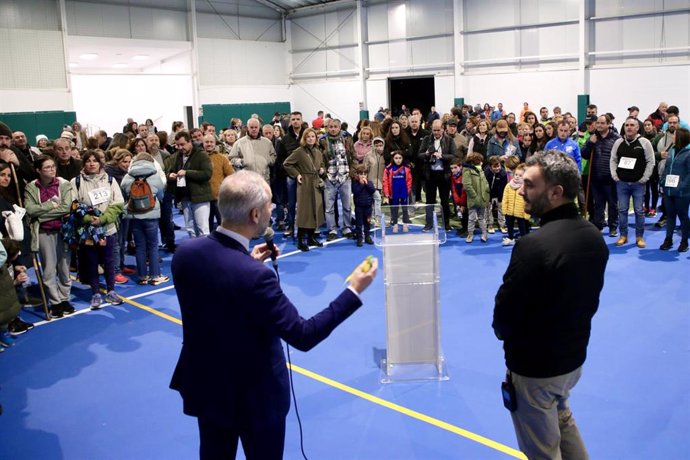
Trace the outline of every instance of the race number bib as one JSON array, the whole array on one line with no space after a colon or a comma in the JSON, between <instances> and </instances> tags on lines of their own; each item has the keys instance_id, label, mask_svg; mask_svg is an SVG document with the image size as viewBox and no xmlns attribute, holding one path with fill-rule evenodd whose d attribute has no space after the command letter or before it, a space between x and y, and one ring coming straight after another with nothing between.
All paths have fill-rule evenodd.
<instances>
[{"instance_id":1,"label":"race number bib","mask_svg":"<svg viewBox=\"0 0 690 460\"><path fill-rule=\"evenodd\" d=\"M667 187L674 188L678 187L679 183L679 175L668 175L666 176L665 185Z\"/></svg>"},{"instance_id":2,"label":"race number bib","mask_svg":"<svg viewBox=\"0 0 690 460\"><path fill-rule=\"evenodd\" d=\"M180 177L177 177L177 187L186 187L186 177L184 176Z\"/></svg>"},{"instance_id":3,"label":"race number bib","mask_svg":"<svg viewBox=\"0 0 690 460\"><path fill-rule=\"evenodd\" d=\"M622 157L620 160L618 167L622 169L634 169L637 159L635 158L626 157Z\"/></svg>"},{"instance_id":4,"label":"race number bib","mask_svg":"<svg viewBox=\"0 0 690 460\"><path fill-rule=\"evenodd\" d=\"M89 191L89 195L91 202L92 206L97 206L101 204L109 202L111 194L110 188L106 188L104 187Z\"/></svg>"}]
</instances>

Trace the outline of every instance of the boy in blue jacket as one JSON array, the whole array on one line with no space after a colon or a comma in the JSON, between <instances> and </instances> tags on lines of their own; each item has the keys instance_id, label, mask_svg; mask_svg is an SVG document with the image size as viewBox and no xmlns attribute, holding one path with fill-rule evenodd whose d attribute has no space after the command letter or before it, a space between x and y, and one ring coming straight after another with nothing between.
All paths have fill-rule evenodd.
<instances>
[{"instance_id":1,"label":"boy in blue jacket","mask_svg":"<svg viewBox=\"0 0 690 460\"><path fill-rule=\"evenodd\" d=\"M356 168L357 180L352 182L352 191L354 200L356 225L354 232L356 239L356 243L358 247L363 246L363 241L369 244L373 244L370 234L370 224L374 199L373 196L376 191L373 183L367 179L368 174L365 165L358 165Z\"/></svg>"}]
</instances>

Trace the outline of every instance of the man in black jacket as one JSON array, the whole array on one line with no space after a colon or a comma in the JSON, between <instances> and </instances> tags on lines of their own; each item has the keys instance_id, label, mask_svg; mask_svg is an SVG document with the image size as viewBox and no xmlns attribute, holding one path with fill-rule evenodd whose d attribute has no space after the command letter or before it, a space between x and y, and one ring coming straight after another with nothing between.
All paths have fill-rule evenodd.
<instances>
[{"instance_id":1,"label":"man in black jacket","mask_svg":"<svg viewBox=\"0 0 690 460\"><path fill-rule=\"evenodd\" d=\"M296 180L288 176L284 171L283 164L286 158L296 149L300 147L300 143L302 134L302 112L295 111L290 114L290 124L281 139L276 148L277 159L276 160L276 175L286 181L287 193L287 197L280 197L283 203L277 204L279 206L287 205L287 213L285 225L286 229L284 235L286 237L294 235L294 224L296 213L296 196L297 184ZM280 214L278 217L280 222Z\"/></svg>"},{"instance_id":2,"label":"man in black jacket","mask_svg":"<svg viewBox=\"0 0 690 460\"><path fill-rule=\"evenodd\" d=\"M541 229L520 239L513 250L511 260L495 299L493 326L496 336L503 341L509 381L514 385L514 398L507 398L516 404L511 413L520 449L531 459L582 459L589 458L568 403L569 393L580 377L590 335L592 317L597 311L609 250L595 226L581 218L574 202L578 192L579 173L575 162L563 153L554 150L533 155L527 162L523 186L519 192L524 198L526 212L541 219Z\"/></svg>"},{"instance_id":3,"label":"man in black jacket","mask_svg":"<svg viewBox=\"0 0 690 460\"><path fill-rule=\"evenodd\" d=\"M445 231L450 231L450 209L448 200L450 193L450 163L455 159L456 153L455 143L452 139L444 134L442 121L439 119L432 122L432 134L423 139L419 151L418 158L422 164L424 177L426 185L426 204L436 204L437 189L442 208ZM423 231L431 231L433 223L432 219L433 207L427 205L426 214L426 222Z\"/></svg>"}]
</instances>

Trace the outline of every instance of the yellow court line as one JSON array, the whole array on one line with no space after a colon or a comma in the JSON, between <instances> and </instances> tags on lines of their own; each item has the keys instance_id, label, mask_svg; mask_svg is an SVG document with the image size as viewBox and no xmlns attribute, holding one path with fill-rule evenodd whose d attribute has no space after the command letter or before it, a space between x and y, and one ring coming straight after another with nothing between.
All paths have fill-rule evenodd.
<instances>
[{"instance_id":1,"label":"yellow court line","mask_svg":"<svg viewBox=\"0 0 690 460\"><path fill-rule=\"evenodd\" d=\"M182 321L177 318L145 305L125 297L121 297L125 303L127 303L160 317L167 320L182 326Z\"/></svg>"},{"instance_id":2,"label":"yellow court line","mask_svg":"<svg viewBox=\"0 0 690 460\"><path fill-rule=\"evenodd\" d=\"M464 429L458 427L416 411L407 408L341 383L308 370L293 364L292 366L288 365L293 371L315 380L371 402L416 419L461 436L519 459L527 460L527 457L520 451Z\"/></svg>"},{"instance_id":3,"label":"yellow court line","mask_svg":"<svg viewBox=\"0 0 690 460\"><path fill-rule=\"evenodd\" d=\"M307 377L360 398L421 421L461 436L506 454L515 458L527 460L527 457L520 451L482 436L443 421L375 396L293 364L292 366L286 365L294 371ZM122 297L125 302L165 319L182 326L181 320L135 301Z\"/></svg>"}]
</instances>

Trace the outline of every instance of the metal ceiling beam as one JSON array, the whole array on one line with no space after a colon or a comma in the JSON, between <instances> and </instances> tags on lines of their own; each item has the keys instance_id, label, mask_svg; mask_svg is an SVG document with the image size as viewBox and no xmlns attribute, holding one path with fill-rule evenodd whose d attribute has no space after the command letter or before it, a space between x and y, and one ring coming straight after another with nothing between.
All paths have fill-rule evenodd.
<instances>
[{"instance_id":1,"label":"metal ceiling beam","mask_svg":"<svg viewBox=\"0 0 690 460\"><path fill-rule=\"evenodd\" d=\"M254 0L258 3L262 5L275 10L283 15L287 15L288 11L287 9L269 0Z\"/></svg>"}]
</instances>

